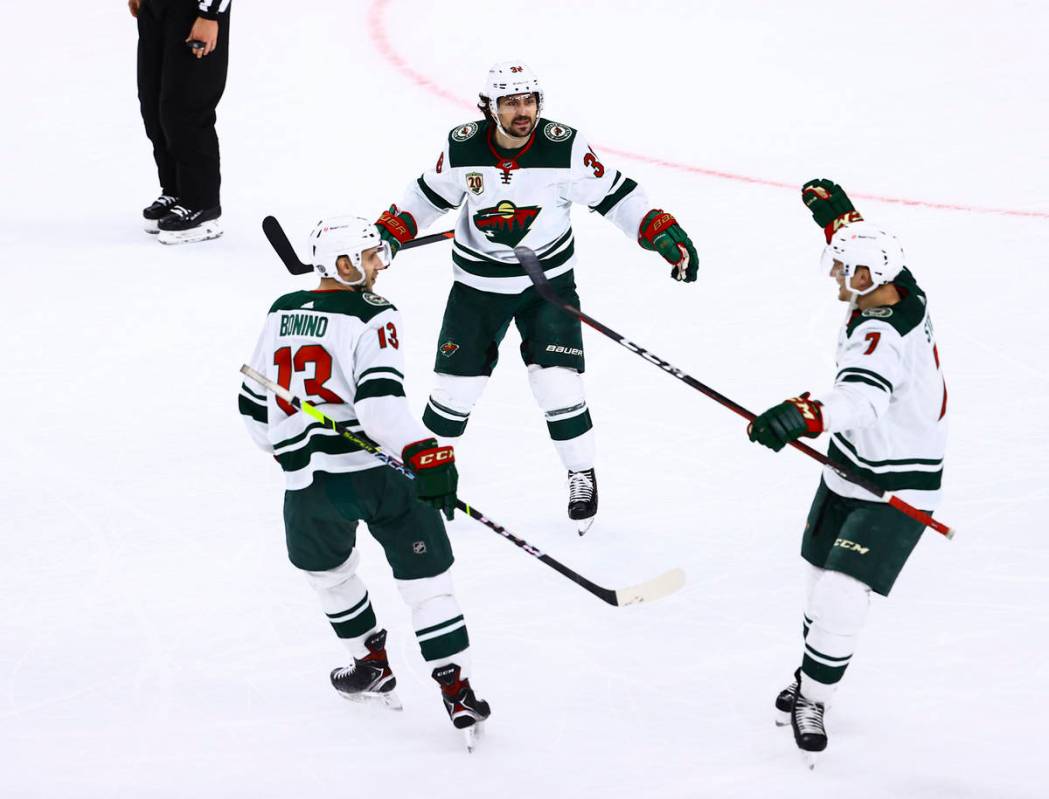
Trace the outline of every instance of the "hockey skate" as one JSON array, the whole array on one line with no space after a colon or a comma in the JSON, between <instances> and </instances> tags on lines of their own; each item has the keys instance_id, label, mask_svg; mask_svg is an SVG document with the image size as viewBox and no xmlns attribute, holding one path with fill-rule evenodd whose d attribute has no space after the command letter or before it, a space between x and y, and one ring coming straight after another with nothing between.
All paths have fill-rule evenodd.
<instances>
[{"instance_id":1,"label":"hockey skate","mask_svg":"<svg viewBox=\"0 0 1049 799\"><path fill-rule=\"evenodd\" d=\"M154 234L159 233L158 223L160 219L169 214L177 202L177 198L173 196L162 194L149 206L142 211L144 222L144 228L147 233Z\"/></svg>"},{"instance_id":2,"label":"hockey skate","mask_svg":"<svg viewBox=\"0 0 1049 799\"><path fill-rule=\"evenodd\" d=\"M827 745L827 737L823 720L825 708L823 704L806 699L799 691L795 697L791 714L791 722L797 746L805 756L809 769L814 769L817 754L825 749Z\"/></svg>"},{"instance_id":3,"label":"hockey skate","mask_svg":"<svg viewBox=\"0 0 1049 799\"><path fill-rule=\"evenodd\" d=\"M483 723L489 716L491 711L488 703L477 698L467 679L460 679L460 667L454 663L433 670L432 675L440 686L445 707L454 726L463 732L467 752L472 752L481 733Z\"/></svg>"},{"instance_id":4,"label":"hockey skate","mask_svg":"<svg viewBox=\"0 0 1049 799\"><path fill-rule=\"evenodd\" d=\"M222 229L219 220L221 216L221 207L217 206L207 209L195 210L176 204L171 209L169 213L158 221L159 234L157 239L163 244L175 244L192 243L216 238L222 235Z\"/></svg>"},{"instance_id":5,"label":"hockey skate","mask_svg":"<svg viewBox=\"0 0 1049 799\"><path fill-rule=\"evenodd\" d=\"M598 506L598 494L595 470L591 468L583 471L568 471L569 494L568 511L569 518L576 521L578 533L581 537L588 531L595 520Z\"/></svg>"},{"instance_id":6,"label":"hockey skate","mask_svg":"<svg viewBox=\"0 0 1049 799\"><path fill-rule=\"evenodd\" d=\"M385 647L387 632L380 629L364 641L369 653L362 659L355 658L352 665L333 670L330 675L333 686L341 696L352 701L377 701L394 710L401 710L403 706L395 692L396 680L389 665Z\"/></svg>"},{"instance_id":7,"label":"hockey skate","mask_svg":"<svg viewBox=\"0 0 1049 799\"><path fill-rule=\"evenodd\" d=\"M800 680L800 669L795 672L793 681L780 691L776 698L775 703L776 714L775 721L776 726L781 727L787 726L791 724L791 714L793 707L795 698L799 690Z\"/></svg>"}]
</instances>

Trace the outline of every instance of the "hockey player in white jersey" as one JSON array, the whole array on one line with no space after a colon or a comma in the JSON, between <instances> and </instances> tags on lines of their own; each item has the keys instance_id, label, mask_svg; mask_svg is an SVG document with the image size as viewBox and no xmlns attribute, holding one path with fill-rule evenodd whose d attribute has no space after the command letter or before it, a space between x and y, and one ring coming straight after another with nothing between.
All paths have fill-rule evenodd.
<instances>
[{"instance_id":1,"label":"hockey player in white jersey","mask_svg":"<svg viewBox=\"0 0 1049 799\"><path fill-rule=\"evenodd\" d=\"M838 338L836 379L832 390L815 397L805 393L763 412L748 428L750 439L777 451L798 438L830 434L828 457L913 505L931 513L940 502L947 428L947 393L925 294L906 265L903 251L894 236L862 219L840 186L824 179L806 182L801 196L828 237L822 265L838 284L839 299L850 304ZM804 617L804 646L800 669L775 700L780 724L792 726L797 746L812 758L828 744L823 714L850 662L868 611L870 591L887 596L925 528L864 490L825 468L803 532L801 555L807 562L808 591Z\"/></svg>"},{"instance_id":2,"label":"hockey player in white jersey","mask_svg":"<svg viewBox=\"0 0 1049 799\"><path fill-rule=\"evenodd\" d=\"M512 251L519 243L533 248L557 292L574 306L580 307L574 284L575 245L570 216L572 204L581 204L607 218L644 248L656 251L672 265L671 277L688 283L696 280L699 260L691 241L671 214L652 207L639 184L602 161L578 130L541 116L545 97L535 74L521 62L505 62L491 67L479 107L485 117L453 128L433 165L411 184L400 201L382 214L376 225L395 251L449 210L461 208L455 230L452 255L454 282L449 294L435 357L436 382L422 420L431 431L448 440L463 435L472 411L498 361L500 343L513 321L522 337L521 354L526 365L533 394L546 419L548 432L569 475L569 514L582 533L591 525L598 507L593 427L583 388L584 356L580 322L541 301Z\"/></svg>"},{"instance_id":3,"label":"hockey player in white jersey","mask_svg":"<svg viewBox=\"0 0 1049 799\"><path fill-rule=\"evenodd\" d=\"M471 688L469 640L463 614L455 598L449 572L454 558L440 513L452 518L456 499L457 477L452 446L440 446L411 413L405 397L400 315L390 302L371 291L378 272L390 264L390 251L372 223L360 217L339 217L320 222L311 236L314 269L322 276L318 289L282 295L271 307L250 365L319 408L329 417L378 443L387 452L399 456L416 477L411 482L356 445L273 395L265 396L244 383L238 402L253 439L279 462L286 476L284 518L289 558L316 590L326 617L352 657L350 665L331 672L333 688L348 699L377 698L397 709L396 682L385 649L386 631L380 627L364 584L357 574L356 528L362 520L382 546L402 597L412 610L412 621L422 654L439 686L452 723L472 737L475 725L490 715L488 703L478 699Z\"/></svg>"}]
</instances>

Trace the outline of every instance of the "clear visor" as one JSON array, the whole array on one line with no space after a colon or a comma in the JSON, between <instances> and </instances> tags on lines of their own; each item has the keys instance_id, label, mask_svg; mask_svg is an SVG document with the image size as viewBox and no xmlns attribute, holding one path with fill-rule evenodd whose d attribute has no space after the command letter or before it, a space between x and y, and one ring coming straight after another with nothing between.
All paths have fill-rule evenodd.
<instances>
[{"instance_id":1,"label":"clear visor","mask_svg":"<svg viewBox=\"0 0 1049 799\"><path fill-rule=\"evenodd\" d=\"M378 247L378 256L384 269L389 267L392 262L392 252L391 247L388 241L382 240Z\"/></svg>"},{"instance_id":2,"label":"clear visor","mask_svg":"<svg viewBox=\"0 0 1049 799\"><path fill-rule=\"evenodd\" d=\"M844 271L845 263L840 253L834 251L833 247L828 245L823 251L821 256L819 269L822 275L833 277L836 264L840 264Z\"/></svg>"},{"instance_id":3,"label":"clear visor","mask_svg":"<svg viewBox=\"0 0 1049 799\"><path fill-rule=\"evenodd\" d=\"M874 290L877 286L873 285L862 291L853 286L852 281L858 266L863 266L867 268L865 264L855 264L850 261L845 254L832 245L828 245L823 251L820 261L820 270L822 275L834 278L839 273L843 276L846 288L856 296L861 296Z\"/></svg>"}]
</instances>

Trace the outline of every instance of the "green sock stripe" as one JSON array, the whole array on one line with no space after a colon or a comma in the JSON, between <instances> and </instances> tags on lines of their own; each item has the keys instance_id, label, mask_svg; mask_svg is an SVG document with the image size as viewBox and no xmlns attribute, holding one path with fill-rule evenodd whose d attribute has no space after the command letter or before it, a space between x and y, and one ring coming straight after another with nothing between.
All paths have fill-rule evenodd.
<instances>
[{"instance_id":1,"label":"green sock stripe","mask_svg":"<svg viewBox=\"0 0 1049 799\"><path fill-rule=\"evenodd\" d=\"M463 418L461 421L454 421L439 414L428 404L424 412L422 422L429 430L437 435L444 437L457 437L463 435L470 417Z\"/></svg>"},{"instance_id":2,"label":"green sock stripe","mask_svg":"<svg viewBox=\"0 0 1049 799\"><path fill-rule=\"evenodd\" d=\"M456 419L469 419L469 413L465 413L445 406L430 397L428 400L428 404L433 406L435 410L452 417Z\"/></svg>"},{"instance_id":3,"label":"green sock stripe","mask_svg":"<svg viewBox=\"0 0 1049 799\"><path fill-rule=\"evenodd\" d=\"M344 639L361 637L377 626L377 621L372 607L369 603L362 613L349 620L341 622L330 622L337 636Z\"/></svg>"},{"instance_id":4,"label":"green sock stripe","mask_svg":"<svg viewBox=\"0 0 1049 799\"><path fill-rule=\"evenodd\" d=\"M425 661L430 661L445 658L463 651L470 645L466 626L464 625L443 635L420 642L420 648Z\"/></svg>"},{"instance_id":5,"label":"green sock stripe","mask_svg":"<svg viewBox=\"0 0 1049 799\"><path fill-rule=\"evenodd\" d=\"M355 615L363 610L364 606L369 603L369 596L366 591L361 600L349 609L333 613L326 613L326 616L331 620L338 620L351 615Z\"/></svg>"},{"instance_id":6,"label":"green sock stripe","mask_svg":"<svg viewBox=\"0 0 1049 799\"><path fill-rule=\"evenodd\" d=\"M415 631L416 637L421 637L441 629L463 621L465 616L460 615L451 619L443 621L437 624Z\"/></svg>"},{"instance_id":7,"label":"green sock stripe","mask_svg":"<svg viewBox=\"0 0 1049 799\"><path fill-rule=\"evenodd\" d=\"M564 421L562 420L557 420L556 417L571 415L573 416L579 414L587 409L587 405L585 400L575 405L563 408L547 411L544 414L548 421Z\"/></svg>"},{"instance_id":8,"label":"green sock stripe","mask_svg":"<svg viewBox=\"0 0 1049 799\"><path fill-rule=\"evenodd\" d=\"M852 654L841 657L831 656L826 655L813 647L807 643L805 645L806 654L835 664L845 662L851 661Z\"/></svg>"},{"instance_id":9,"label":"green sock stripe","mask_svg":"<svg viewBox=\"0 0 1049 799\"><path fill-rule=\"evenodd\" d=\"M803 658L802 667L803 674L816 681L828 685L835 684L841 680L848 665L847 663L840 666L828 666L814 660L805 654Z\"/></svg>"},{"instance_id":10,"label":"green sock stripe","mask_svg":"<svg viewBox=\"0 0 1049 799\"><path fill-rule=\"evenodd\" d=\"M572 439L583 435L593 427L589 410L567 419L555 421L546 421L550 437L555 441L563 441Z\"/></svg>"}]
</instances>

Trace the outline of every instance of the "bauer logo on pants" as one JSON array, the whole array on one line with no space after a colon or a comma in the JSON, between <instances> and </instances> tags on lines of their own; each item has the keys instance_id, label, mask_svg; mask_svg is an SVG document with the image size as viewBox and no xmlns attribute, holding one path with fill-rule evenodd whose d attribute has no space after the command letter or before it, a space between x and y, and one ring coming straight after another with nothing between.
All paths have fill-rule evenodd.
<instances>
[{"instance_id":1,"label":"bauer logo on pants","mask_svg":"<svg viewBox=\"0 0 1049 799\"><path fill-rule=\"evenodd\" d=\"M551 344L546 346L546 352L557 354L564 354L572 356L583 356L583 350L579 348Z\"/></svg>"}]
</instances>

